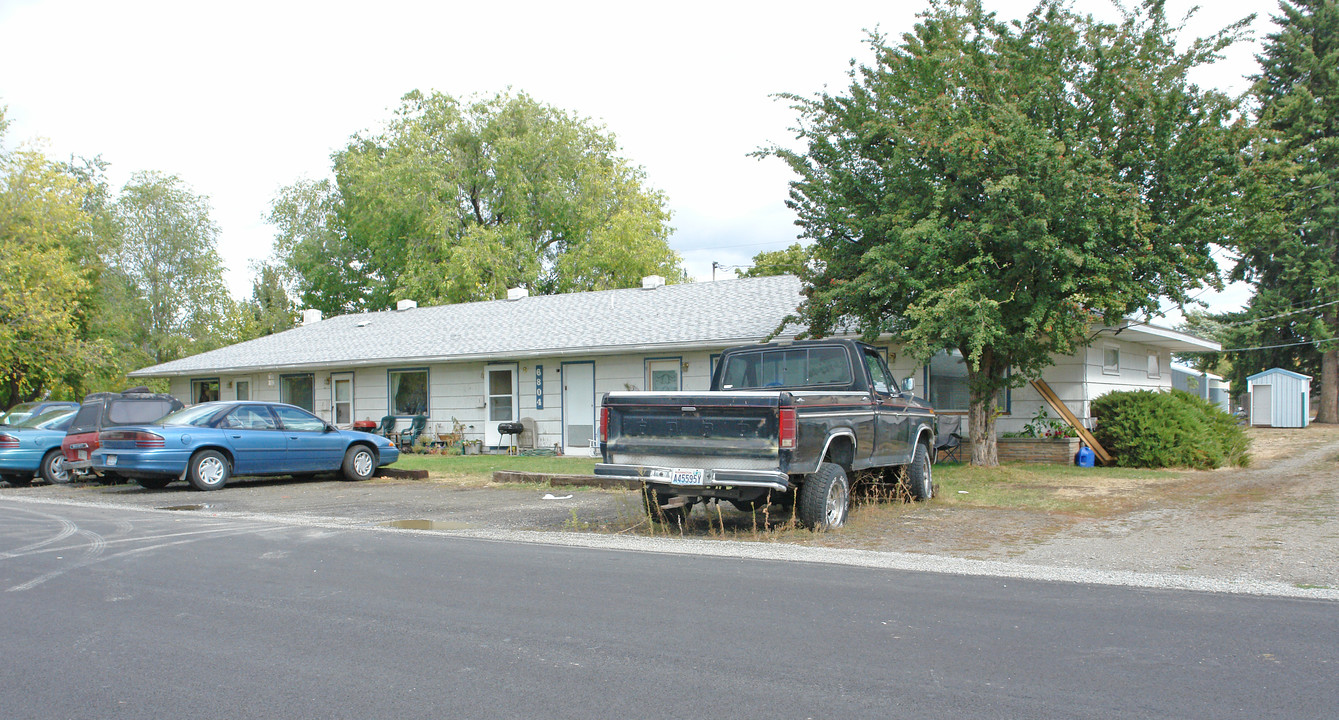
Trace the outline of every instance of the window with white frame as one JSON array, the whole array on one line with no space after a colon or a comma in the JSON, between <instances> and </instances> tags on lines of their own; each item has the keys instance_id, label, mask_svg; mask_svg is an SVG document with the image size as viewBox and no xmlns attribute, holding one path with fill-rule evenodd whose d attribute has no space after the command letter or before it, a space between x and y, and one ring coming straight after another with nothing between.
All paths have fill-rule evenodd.
<instances>
[{"instance_id":1,"label":"window with white frame","mask_svg":"<svg viewBox=\"0 0 1339 720\"><path fill-rule=\"evenodd\" d=\"M928 382L927 390L929 402L937 411L966 412L970 407L970 399L968 381L968 370L960 352L956 350L944 350L934 355L927 366Z\"/></svg>"},{"instance_id":2,"label":"window with white frame","mask_svg":"<svg viewBox=\"0 0 1339 720\"><path fill-rule=\"evenodd\" d=\"M428 368L416 368L418 369L388 370L390 398L390 414L398 416L411 416L428 413Z\"/></svg>"},{"instance_id":3,"label":"window with white frame","mask_svg":"<svg viewBox=\"0 0 1339 720\"><path fill-rule=\"evenodd\" d=\"M1103 363L1102 370L1104 374L1119 374L1120 364L1120 349L1116 346L1105 346L1103 350Z\"/></svg>"},{"instance_id":4,"label":"window with white frame","mask_svg":"<svg viewBox=\"0 0 1339 720\"><path fill-rule=\"evenodd\" d=\"M213 378L209 379L196 379L191 381L190 403L201 403L215 401L220 399L219 394L220 383L218 378Z\"/></svg>"},{"instance_id":5,"label":"window with white frame","mask_svg":"<svg viewBox=\"0 0 1339 720\"><path fill-rule=\"evenodd\" d=\"M955 349L948 349L935 354L925 367L926 381L926 395L932 407L938 412L965 413L970 410L970 395L967 366L960 352ZM1011 391L1008 387L996 392L994 400L997 411L1005 415L1011 414ZM1007 376L1012 371L1006 371Z\"/></svg>"}]
</instances>

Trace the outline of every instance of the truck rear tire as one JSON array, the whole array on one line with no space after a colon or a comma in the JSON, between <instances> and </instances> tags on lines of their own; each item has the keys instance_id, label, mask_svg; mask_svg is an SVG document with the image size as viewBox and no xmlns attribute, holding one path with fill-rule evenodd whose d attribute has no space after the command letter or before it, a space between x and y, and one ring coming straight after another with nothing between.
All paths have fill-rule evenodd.
<instances>
[{"instance_id":1,"label":"truck rear tire","mask_svg":"<svg viewBox=\"0 0 1339 720\"><path fill-rule=\"evenodd\" d=\"M849 513L850 501L850 487L845 471L839 464L825 462L820 464L816 472L806 477L799 490L797 512L800 523L815 530L826 530L842 526L845 522Z\"/></svg>"},{"instance_id":2,"label":"truck rear tire","mask_svg":"<svg viewBox=\"0 0 1339 720\"><path fill-rule=\"evenodd\" d=\"M933 496L932 468L926 444L918 443L911 464L907 466L907 481L910 489L915 498L919 500L930 500Z\"/></svg>"},{"instance_id":3,"label":"truck rear tire","mask_svg":"<svg viewBox=\"0 0 1339 720\"><path fill-rule=\"evenodd\" d=\"M662 499L657 489L648 485L643 487L641 497L643 506L651 520L683 529L692 506L687 504L668 508L661 507L661 503L667 501L668 497Z\"/></svg>"}]
</instances>

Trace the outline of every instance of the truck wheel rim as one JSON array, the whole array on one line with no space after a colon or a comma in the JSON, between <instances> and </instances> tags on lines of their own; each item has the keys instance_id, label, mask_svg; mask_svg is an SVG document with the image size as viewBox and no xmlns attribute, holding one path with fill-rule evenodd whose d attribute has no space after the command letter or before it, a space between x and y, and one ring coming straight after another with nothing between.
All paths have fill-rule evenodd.
<instances>
[{"instance_id":1,"label":"truck wheel rim","mask_svg":"<svg viewBox=\"0 0 1339 720\"><path fill-rule=\"evenodd\" d=\"M362 476L370 475L372 468L372 460L371 453L366 451L361 451L356 453L354 458L353 467L357 475Z\"/></svg>"},{"instance_id":2,"label":"truck wheel rim","mask_svg":"<svg viewBox=\"0 0 1339 720\"><path fill-rule=\"evenodd\" d=\"M223 463L216 457L202 458L197 467L199 477L205 484L212 485L218 484L223 481L224 469Z\"/></svg>"},{"instance_id":3,"label":"truck wheel rim","mask_svg":"<svg viewBox=\"0 0 1339 720\"><path fill-rule=\"evenodd\" d=\"M847 495L847 487L845 482L839 481L833 483L829 489L826 505L826 521L829 526L836 526L842 523L846 511Z\"/></svg>"}]
</instances>

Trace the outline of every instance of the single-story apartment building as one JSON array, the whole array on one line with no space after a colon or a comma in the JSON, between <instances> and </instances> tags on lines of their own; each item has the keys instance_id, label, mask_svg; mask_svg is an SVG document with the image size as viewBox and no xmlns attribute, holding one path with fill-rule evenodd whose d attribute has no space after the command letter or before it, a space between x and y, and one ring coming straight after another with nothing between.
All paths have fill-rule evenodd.
<instances>
[{"instance_id":1,"label":"single-story apartment building","mask_svg":"<svg viewBox=\"0 0 1339 720\"><path fill-rule=\"evenodd\" d=\"M538 447L557 447L568 453L588 453L595 437L599 398L606 392L626 390L707 390L715 361L726 347L758 342L773 333L801 300L801 282L792 275L670 285L650 277L638 288L532 297L515 290L504 300L426 307L402 301L395 310L321 318L310 310L302 327L132 372L133 377L170 379L170 392L189 404L214 399L257 399L287 402L304 407L340 427L393 415L403 428L420 412L428 416L428 432L451 432L453 420L465 426L465 437L495 448L506 442L498 424L518 421L534 428L531 442ZM1042 377L1077 417L1090 424L1089 401L1112 390L1171 388L1171 353L1218 350L1217 343L1131 320L1114 327L1096 327L1093 344L1057 361ZM956 351L944 351L923 366L888 341L880 342L896 375L915 378L915 394L928 399L942 415L967 414L966 368ZM1025 386L1003 394L998 431L1019 431L1044 404L1034 388ZM776 342L794 337L790 328Z\"/></svg>"},{"instance_id":2,"label":"single-story apartment building","mask_svg":"<svg viewBox=\"0 0 1339 720\"><path fill-rule=\"evenodd\" d=\"M1230 392L1230 385L1222 376L1204 371L1199 371L1189 366L1173 363L1171 367L1173 387L1198 396L1216 405L1225 412L1231 413Z\"/></svg>"}]
</instances>

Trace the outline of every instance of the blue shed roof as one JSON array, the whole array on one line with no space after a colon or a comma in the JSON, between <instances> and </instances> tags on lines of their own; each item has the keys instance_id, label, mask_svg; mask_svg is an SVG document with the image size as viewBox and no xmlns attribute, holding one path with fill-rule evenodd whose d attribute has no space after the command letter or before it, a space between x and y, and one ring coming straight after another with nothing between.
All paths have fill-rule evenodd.
<instances>
[{"instance_id":1,"label":"blue shed roof","mask_svg":"<svg viewBox=\"0 0 1339 720\"><path fill-rule=\"evenodd\" d=\"M1255 379L1271 375L1281 375L1295 379L1309 381L1313 378L1310 376L1290 371L1280 368L1272 368L1247 377L1248 382Z\"/></svg>"}]
</instances>

